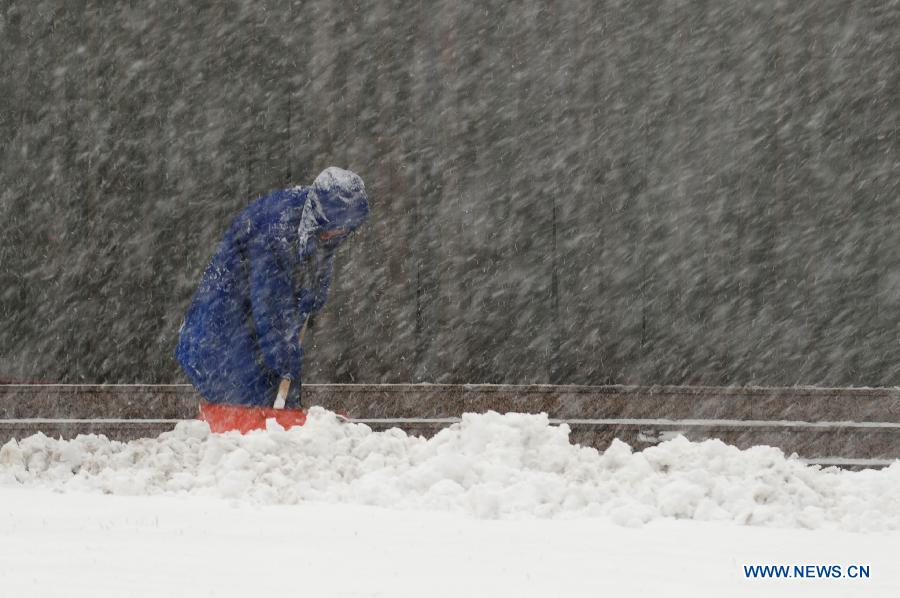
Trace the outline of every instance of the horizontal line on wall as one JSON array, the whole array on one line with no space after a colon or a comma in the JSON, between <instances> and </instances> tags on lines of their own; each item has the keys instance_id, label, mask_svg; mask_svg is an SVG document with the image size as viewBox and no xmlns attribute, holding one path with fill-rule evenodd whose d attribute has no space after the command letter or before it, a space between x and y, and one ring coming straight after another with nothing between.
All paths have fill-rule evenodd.
<instances>
[{"instance_id":1,"label":"horizontal line on wall","mask_svg":"<svg viewBox=\"0 0 900 598\"><path fill-rule=\"evenodd\" d=\"M632 419L628 418L616 419L554 419L547 420L553 425L566 424L572 426L645 426L686 427L736 427L759 428L797 428L828 429L832 428L895 429L900 430L900 423L888 422L823 422L750 420L696 419L673 420L669 419ZM109 418L13 418L0 420L0 425L83 424L175 424L184 421L192 421L184 419L145 419ZM351 423L383 425L451 425L462 421L458 416L444 418L350 418Z\"/></svg>"}]
</instances>

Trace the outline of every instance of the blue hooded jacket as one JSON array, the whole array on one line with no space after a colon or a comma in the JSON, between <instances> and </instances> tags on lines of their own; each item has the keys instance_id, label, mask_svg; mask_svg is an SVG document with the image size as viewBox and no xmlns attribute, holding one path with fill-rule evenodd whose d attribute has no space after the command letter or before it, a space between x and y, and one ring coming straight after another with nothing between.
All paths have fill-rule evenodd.
<instances>
[{"instance_id":1,"label":"blue hooded jacket","mask_svg":"<svg viewBox=\"0 0 900 598\"><path fill-rule=\"evenodd\" d=\"M253 202L234 219L203 274L180 331L175 356L189 379L208 402L271 407L281 378L293 379L287 406L298 406L303 355L299 340L300 331L307 316L320 310L325 304L332 276L334 252L347 235L340 235L327 241L320 241L319 233L341 229L352 232L364 222L368 214L368 201L361 178L349 171L331 167L318 176L311 187L296 187L276 191Z\"/></svg>"}]
</instances>

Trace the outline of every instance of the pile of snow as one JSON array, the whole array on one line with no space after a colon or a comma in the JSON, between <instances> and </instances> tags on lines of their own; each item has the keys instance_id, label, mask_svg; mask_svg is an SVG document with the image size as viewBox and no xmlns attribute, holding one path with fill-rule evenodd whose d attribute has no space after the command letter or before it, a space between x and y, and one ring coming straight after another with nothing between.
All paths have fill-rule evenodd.
<instances>
[{"instance_id":1,"label":"pile of snow","mask_svg":"<svg viewBox=\"0 0 900 598\"><path fill-rule=\"evenodd\" d=\"M486 518L607 516L620 525L637 526L658 518L734 521L743 524L789 527L838 528L854 531L900 529L900 462L880 471L849 472L806 465L769 446L742 451L714 440L695 444L681 437L637 453L619 441L603 452L569 443L569 426L551 426L546 415L472 413L430 439L409 436L397 429L375 433L366 425L340 423L330 412L314 407L305 426L286 431L274 424L266 432L213 434L203 422L185 422L158 438L121 443L90 434L67 442L38 434L0 448L0 485L38 487L60 491L81 490L125 495L194 494L245 500L260 504L292 504L309 501L349 503L407 509L433 509L463 512Z\"/></svg>"}]
</instances>

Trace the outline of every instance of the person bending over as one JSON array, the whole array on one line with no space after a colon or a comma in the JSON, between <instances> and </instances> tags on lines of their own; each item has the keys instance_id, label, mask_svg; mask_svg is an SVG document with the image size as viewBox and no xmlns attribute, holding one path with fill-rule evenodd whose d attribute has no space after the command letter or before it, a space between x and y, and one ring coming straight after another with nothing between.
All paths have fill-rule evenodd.
<instances>
[{"instance_id":1,"label":"person bending over","mask_svg":"<svg viewBox=\"0 0 900 598\"><path fill-rule=\"evenodd\" d=\"M180 330L175 356L185 373L202 396L201 413L216 406L231 408L271 408L279 397L285 400L287 408L300 408L301 377L304 351L300 340L308 318L325 306L332 277L335 250L368 218L369 206L363 180L355 173L332 166L318 175L312 185L277 190L254 201L235 217L204 272Z\"/></svg>"}]
</instances>

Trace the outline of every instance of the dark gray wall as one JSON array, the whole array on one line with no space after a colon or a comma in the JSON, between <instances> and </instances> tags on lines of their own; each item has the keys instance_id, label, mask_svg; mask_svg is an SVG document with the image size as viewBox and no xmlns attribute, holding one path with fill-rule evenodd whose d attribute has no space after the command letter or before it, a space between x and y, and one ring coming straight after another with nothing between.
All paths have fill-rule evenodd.
<instances>
[{"instance_id":1,"label":"dark gray wall","mask_svg":"<svg viewBox=\"0 0 900 598\"><path fill-rule=\"evenodd\" d=\"M477 3L308 1L304 2L6 1L0 13L0 378L104 382L183 381L171 355L182 316L201 272L231 217L256 196L289 183L307 183L326 165L348 166L366 179L374 207L371 223L341 254L332 297L308 348L307 380L336 382L507 382L900 385L900 2L627 1L546 3L493 0Z\"/></svg>"}]
</instances>

